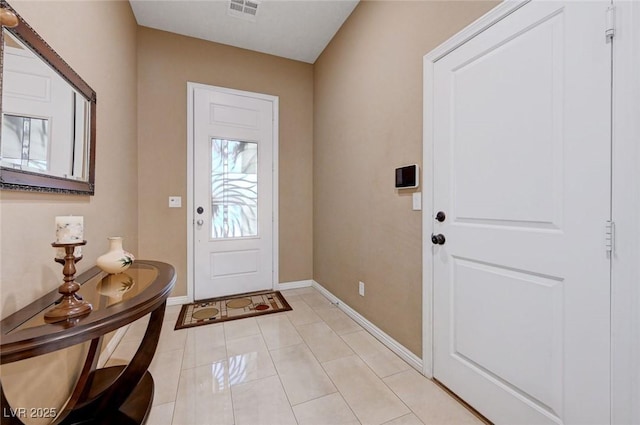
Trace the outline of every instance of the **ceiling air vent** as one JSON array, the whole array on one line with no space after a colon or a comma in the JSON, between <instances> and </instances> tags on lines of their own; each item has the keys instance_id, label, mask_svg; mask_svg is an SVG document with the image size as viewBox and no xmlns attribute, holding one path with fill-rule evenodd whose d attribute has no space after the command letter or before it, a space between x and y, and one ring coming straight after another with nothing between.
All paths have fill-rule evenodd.
<instances>
[{"instance_id":1,"label":"ceiling air vent","mask_svg":"<svg viewBox=\"0 0 640 425\"><path fill-rule=\"evenodd\" d=\"M250 0L230 0L229 4L228 15L242 19L250 21L255 22L258 10L259 2Z\"/></svg>"}]
</instances>

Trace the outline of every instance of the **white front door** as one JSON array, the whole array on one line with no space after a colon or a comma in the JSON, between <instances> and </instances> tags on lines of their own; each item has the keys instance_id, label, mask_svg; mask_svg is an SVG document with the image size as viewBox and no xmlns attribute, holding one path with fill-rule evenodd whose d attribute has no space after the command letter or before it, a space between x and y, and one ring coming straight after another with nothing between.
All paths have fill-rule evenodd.
<instances>
[{"instance_id":1,"label":"white front door","mask_svg":"<svg viewBox=\"0 0 640 425\"><path fill-rule=\"evenodd\" d=\"M611 44L605 36L606 1L533 1L516 10L434 63L433 146L434 181L433 206L434 364L433 376L496 424L604 424L610 421L610 257L605 246L605 228L610 216L611 141Z\"/></svg>"},{"instance_id":2,"label":"white front door","mask_svg":"<svg viewBox=\"0 0 640 425\"><path fill-rule=\"evenodd\" d=\"M193 88L193 109L194 195L194 296L196 300L273 288L273 218L274 196L273 190L274 102L273 97L212 87L198 86Z\"/></svg>"}]
</instances>

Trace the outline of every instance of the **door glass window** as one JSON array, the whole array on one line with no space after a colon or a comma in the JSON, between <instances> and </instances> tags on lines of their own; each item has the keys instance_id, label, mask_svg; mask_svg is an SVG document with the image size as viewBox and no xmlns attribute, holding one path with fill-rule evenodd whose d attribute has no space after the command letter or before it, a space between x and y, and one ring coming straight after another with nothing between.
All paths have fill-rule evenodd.
<instances>
[{"instance_id":1,"label":"door glass window","mask_svg":"<svg viewBox=\"0 0 640 425\"><path fill-rule=\"evenodd\" d=\"M257 143L213 138L211 142L211 198L212 202L211 229L211 239L218 239L254 237L258 235L258 205L257 201L258 193L258 148Z\"/></svg>"},{"instance_id":2,"label":"door glass window","mask_svg":"<svg viewBox=\"0 0 640 425\"><path fill-rule=\"evenodd\" d=\"M19 169L28 169L43 172L48 170L49 146L49 124L48 119L30 117L5 114L3 115L2 130L1 158L0 165L7 167Z\"/></svg>"}]
</instances>

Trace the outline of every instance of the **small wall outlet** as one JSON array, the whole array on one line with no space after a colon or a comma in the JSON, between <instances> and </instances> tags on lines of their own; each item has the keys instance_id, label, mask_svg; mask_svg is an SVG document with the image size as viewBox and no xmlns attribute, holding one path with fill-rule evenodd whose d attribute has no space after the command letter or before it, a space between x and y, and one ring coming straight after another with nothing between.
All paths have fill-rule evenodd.
<instances>
[{"instance_id":1,"label":"small wall outlet","mask_svg":"<svg viewBox=\"0 0 640 425\"><path fill-rule=\"evenodd\" d=\"M364 296L365 294L365 286L364 282L360 281L359 283L359 287L358 291L360 296Z\"/></svg>"}]
</instances>

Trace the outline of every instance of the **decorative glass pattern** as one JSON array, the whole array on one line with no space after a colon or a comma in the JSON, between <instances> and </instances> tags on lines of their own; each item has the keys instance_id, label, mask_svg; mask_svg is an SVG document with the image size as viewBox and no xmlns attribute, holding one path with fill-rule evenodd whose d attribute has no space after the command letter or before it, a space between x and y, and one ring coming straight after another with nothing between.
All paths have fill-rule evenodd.
<instances>
[{"instance_id":1,"label":"decorative glass pattern","mask_svg":"<svg viewBox=\"0 0 640 425\"><path fill-rule=\"evenodd\" d=\"M41 172L48 170L49 145L49 123L47 119L35 118L23 116L4 114L3 119L1 155L1 165L7 167L18 169L29 169Z\"/></svg>"},{"instance_id":2,"label":"decorative glass pattern","mask_svg":"<svg viewBox=\"0 0 640 425\"><path fill-rule=\"evenodd\" d=\"M211 239L218 239L253 237L258 235L258 206L257 202L258 192L258 148L257 143L222 139L211 139L211 186L212 214Z\"/></svg>"}]
</instances>

